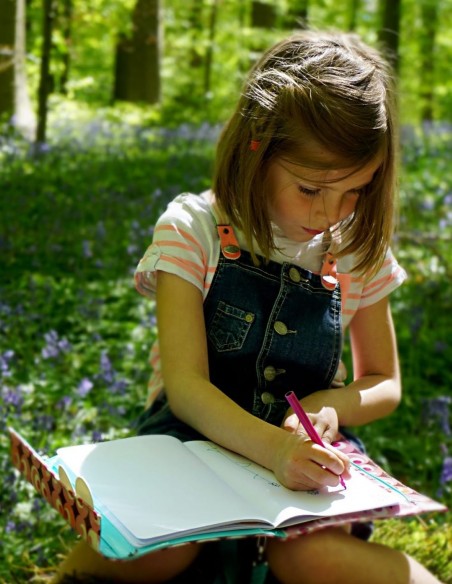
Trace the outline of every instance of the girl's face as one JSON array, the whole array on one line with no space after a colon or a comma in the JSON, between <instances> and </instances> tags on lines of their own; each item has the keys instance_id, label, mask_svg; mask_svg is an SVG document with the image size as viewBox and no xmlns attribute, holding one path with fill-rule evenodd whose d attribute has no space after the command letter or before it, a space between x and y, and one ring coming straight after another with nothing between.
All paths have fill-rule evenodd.
<instances>
[{"instance_id":1,"label":"girl's face","mask_svg":"<svg viewBox=\"0 0 452 584\"><path fill-rule=\"evenodd\" d=\"M279 227L287 238L297 242L306 242L351 215L363 191L365 186L371 182L375 172L381 164L380 160L373 162L359 169L314 169L295 164L277 157L270 165L266 180L266 188L268 195L270 220Z\"/></svg>"}]
</instances>

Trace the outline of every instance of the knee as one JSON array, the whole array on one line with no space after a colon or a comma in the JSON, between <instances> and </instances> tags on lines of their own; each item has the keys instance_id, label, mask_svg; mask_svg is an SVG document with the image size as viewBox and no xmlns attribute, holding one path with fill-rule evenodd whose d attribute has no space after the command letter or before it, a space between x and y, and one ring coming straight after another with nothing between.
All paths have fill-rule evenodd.
<instances>
[{"instance_id":1,"label":"knee","mask_svg":"<svg viewBox=\"0 0 452 584\"><path fill-rule=\"evenodd\" d=\"M164 549L136 558L128 560L114 560L108 559L93 550L83 542L75 547L73 551L59 567L52 584L60 584L68 580L72 582L74 577L79 577L83 580L90 577L97 578L103 581L132 584L154 584L168 581L186 570L194 561L200 552L201 546L196 544Z\"/></svg>"},{"instance_id":2,"label":"knee","mask_svg":"<svg viewBox=\"0 0 452 584\"><path fill-rule=\"evenodd\" d=\"M272 540L268 542L267 557L269 568L278 581L284 584L290 584L302 582L306 584L314 584L331 583L341 560L343 546L347 539L351 537L346 531L340 528L328 528L287 541Z\"/></svg>"}]
</instances>

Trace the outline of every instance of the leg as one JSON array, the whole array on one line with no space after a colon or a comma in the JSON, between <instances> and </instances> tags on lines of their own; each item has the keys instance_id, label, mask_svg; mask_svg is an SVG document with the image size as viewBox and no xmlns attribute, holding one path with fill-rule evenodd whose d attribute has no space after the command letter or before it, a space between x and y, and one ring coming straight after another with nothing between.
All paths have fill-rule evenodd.
<instances>
[{"instance_id":1,"label":"leg","mask_svg":"<svg viewBox=\"0 0 452 584\"><path fill-rule=\"evenodd\" d=\"M79 576L88 575L106 579L111 582L133 584L152 584L164 582L178 575L191 565L200 551L201 546L196 544L166 549L148 554L136 559L121 561L107 559L95 551L84 542L80 542L60 566L56 577L52 584L59 584L65 575L75 575Z\"/></svg>"},{"instance_id":2,"label":"leg","mask_svg":"<svg viewBox=\"0 0 452 584\"><path fill-rule=\"evenodd\" d=\"M322 530L287 541L269 540L267 547L267 557L271 571L281 584L360 584L364 583L369 584L440 584L439 580L415 560L403 553L382 545L361 540L348 534L341 527Z\"/></svg>"}]
</instances>

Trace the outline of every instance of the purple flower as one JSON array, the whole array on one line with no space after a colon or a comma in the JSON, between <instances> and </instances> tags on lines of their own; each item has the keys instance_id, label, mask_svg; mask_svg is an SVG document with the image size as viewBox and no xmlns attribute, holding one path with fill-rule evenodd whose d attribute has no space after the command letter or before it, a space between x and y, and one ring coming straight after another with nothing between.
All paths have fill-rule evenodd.
<instances>
[{"instance_id":1,"label":"purple flower","mask_svg":"<svg viewBox=\"0 0 452 584\"><path fill-rule=\"evenodd\" d=\"M16 524L14 521L10 520L8 520L6 525L5 528L5 533L11 533L15 531L16 531Z\"/></svg>"},{"instance_id":2,"label":"purple flower","mask_svg":"<svg viewBox=\"0 0 452 584\"><path fill-rule=\"evenodd\" d=\"M41 414L43 415L38 415L34 417L33 422L33 429L41 431L49 431L54 430L55 426L55 420L53 416L45 414Z\"/></svg>"},{"instance_id":3,"label":"purple flower","mask_svg":"<svg viewBox=\"0 0 452 584\"><path fill-rule=\"evenodd\" d=\"M438 424L445 436L451 436L452 434L449 421L450 416L449 407L452 402L452 397L448 396L441 396L433 398L424 401L425 407L423 411L423 417L426 422Z\"/></svg>"},{"instance_id":4,"label":"purple flower","mask_svg":"<svg viewBox=\"0 0 452 584\"><path fill-rule=\"evenodd\" d=\"M116 373L113 367L109 357L107 351L103 351L101 355L100 362L100 367L101 371L100 376L106 383L113 383Z\"/></svg>"},{"instance_id":5,"label":"purple flower","mask_svg":"<svg viewBox=\"0 0 452 584\"><path fill-rule=\"evenodd\" d=\"M43 336L47 344L41 351L42 357L45 359L57 358L60 354L69 352L71 349L71 345L68 340L64 337L60 339L57 332L55 330L51 330Z\"/></svg>"},{"instance_id":6,"label":"purple flower","mask_svg":"<svg viewBox=\"0 0 452 584\"><path fill-rule=\"evenodd\" d=\"M92 441L94 442L98 442L102 441L102 433L98 431L93 431L92 436Z\"/></svg>"},{"instance_id":7,"label":"purple flower","mask_svg":"<svg viewBox=\"0 0 452 584\"><path fill-rule=\"evenodd\" d=\"M72 401L72 397L68 396L65 396L61 398L57 404L57 408L61 410L64 410L71 405Z\"/></svg>"},{"instance_id":8,"label":"purple flower","mask_svg":"<svg viewBox=\"0 0 452 584\"><path fill-rule=\"evenodd\" d=\"M443 465L440 480L441 484L443 485L448 482L452 481L452 456L446 456L443 461Z\"/></svg>"},{"instance_id":9,"label":"purple flower","mask_svg":"<svg viewBox=\"0 0 452 584\"><path fill-rule=\"evenodd\" d=\"M84 257L86 258L90 258L94 255L93 254L91 247L91 242L87 240L83 240L82 243L82 252Z\"/></svg>"},{"instance_id":10,"label":"purple flower","mask_svg":"<svg viewBox=\"0 0 452 584\"><path fill-rule=\"evenodd\" d=\"M96 229L96 237L101 240L105 239L106 235L106 229L104 223L101 221L100 220L97 224Z\"/></svg>"},{"instance_id":11,"label":"purple flower","mask_svg":"<svg viewBox=\"0 0 452 584\"><path fill-rule=\"evenodd\" d=\"M14 388L6 386L2 386L1 396L5 405L10 406L15 409L19 410L23 403L24 399L22 394L22 390L20 386Z\"/></svg>"},{"instance_id":12,"label":"purple flower","mask_svg":"<svg viewBox=\"0 0 452 584\"><path fill-rule=\"evenodd\" d=\"M94 386L94 384L87 378L83 378L79 384L77 388L76 392L79 396L83 398L90 393L90 392Z\"/></svg>"},{"instance_id":13,"label":"purple flower","mask_svg":"<svg viewBox=\"0 0 452 584\"><path fill-rule=\"evenodd\" d=\"M0 376L3 377L8 377L11 375L11 371L9 369L9 364L12 359L14 356L14 351L10 350L9 350L0 355Z\"/></svg>"}]
</instances>

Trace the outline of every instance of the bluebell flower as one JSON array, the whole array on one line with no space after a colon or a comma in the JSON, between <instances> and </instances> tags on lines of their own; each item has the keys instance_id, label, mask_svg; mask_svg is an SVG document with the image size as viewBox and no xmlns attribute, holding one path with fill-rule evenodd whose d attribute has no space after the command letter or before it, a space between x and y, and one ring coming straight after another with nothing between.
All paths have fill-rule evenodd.
<instances>
[{"instance_id":1,"label":"bluebell flower","mask_svg":"<svg viewBox=\"0 0 452 584\"><path fill-rule=\"evenodd\" d=\"M104 224L103 221L99 221L96 226L96 237L101 240L105 239L106 235L106 229Z\"/></svg>"},{"instance_id":2,"label":"bluebell flower","mask_svg":"<svg viewBox=\"0 0 452 584\"><path fill-rule=\"evenodd\" d=\"M452 436L452 431L450 427L450 405L452 402L452 396L441 396L424 400L423 416L424 422L438 424L445 436Z\"/></svg>"},{"instance_id":3,"label":"bluebell flower","mask_svg":"<svg viewBox=\"0 0 452 584\"><path fill-rule=\"evenodd\" d=\"M92 441L95 442L99 442L103 440L102 433L98 431L93 431L92 436Z\"/></svg>"},{"instance_id":4,"label":"bluebell flower","mask_svg":"<svg viewBox=\"0 0 452 584\"><path fill-rule=\"evenodd\" d=\"M128 385L127 381L123 380L119 379L121 380L115 380L111 386L110 387L111 392L115 394L124 395Z\"/></svg>"},{"instance_id":5,"label":"bluebell flower","mask_svg":"<svg viewBox=\"0 0 452 584\"><path fill-rule=\"evenodd\" d=\"M36 415L33 419L33 429L40 431L51 431L55 429L56 424L55 419L53 416L46 414Z\"/></svg>"},{"instance_id":6,"label":"bluebell flower","mask_svg":"<svg viewBox=\"0 0 452 584\"><path fill-rule=\"evenodd\" d=\"M5 527L5 533L11 533L15 531L16 531L16 523L12 520L8 520Z\"/></svg>"},{"instance_id":7,"label":"bluebell flower","mask_svg":"<svg viewBox=\"0 0 452 584\"><path fill-rule=\"evenodd\" d=\"M73 400L71 396L63 396L58 402L56 405L57 408L61 410L65 410L66 408L70 406Z\"/></svg>"},{"instance_id":8,"label":"bluebell flower","mask_svg":"<svg viewBox=\"0 0 452 584\"><path fill-rule=\"evenodd\" d=\"M79 396L83 398L90 393L90 392L94 386L93 382L87 378L83 378L79 384L76 390L76 392Z\"/></svg>"},{"instance_id":9,"label":"bluebell flower","mask_svg":"<svg viewBox=\"0 0 452 584\"><path fill-rule=\"evenodd\" d=\"M23 393L20 385L15 388L4 385L1 388L1 395L3 403L7 406L11 406L13 409L20 410L24 400Z\"/></svg>"},{"instance_id":10,"label":"bluebell flower","mask_svg":"<svg viewBox=\"0 0 452 584\"><path fill-rule=\"evenodd\" d=\"M93 255L92 249L91 246L91 242L88 240L83 240L82 243L82 249L83 257L87 258L91 258Z\"/></svg>"},{"instance_id":11,"label":"bluebell flower","mask_svg":"<svg viewBox=\"0 0 452 584\"><path fill-rule=\"evenodd\" d=\"M51 330L43 336L46 342L46 346L42 349L41 354L44 359L49 359L58 357L62 353L66 353L70 351L72 347L68 340L64 337L60 339L57 332L55 330Z\"/></svg>"},{"instance_id":12,"label":"bluebell flower","mask_svg":"<svg viewBox=\"0 0 452 584\"><path fill-rule=\"evenodd\" d=\"M448 482L452 481L452 456L446 456L443 461L442 471L441 472L440 483L443 485L447 483Z\"/></svg>"},{"instance_id":13,"label":"bluebell flower","mask_svg":"<svg viewBox=\"0 0 452 584\"><path fill-rule=\"evenodd\" d=\"M128 255L135 256L136 256L139 250L138 251L138 246L135 244L131 244L127 246L127 251Z\"/></svg>"},{"instance_id":14,"label":"bluebell flower","mask_svg":"<svg viewBox=\"0 0 452 584\"><path fill-rule=\"evenodd\" d=\"M101 371L100 376L107 384L113 383L116 373L109 357L107 351L102 351L100 362L100 369Z\"/></svg>"},{"instance_id":15,"label":"bluebell flower","mask_svg":"<svg viewBox=\"0 0 452 584\"><path fill-rule=\"evenodd\" d=\"M11 372L9 368L9 365L15 354L13 350L8 350L3 353L0 357L0 377L7 377L11 376Z\"/></svg>"}]
</instances>

